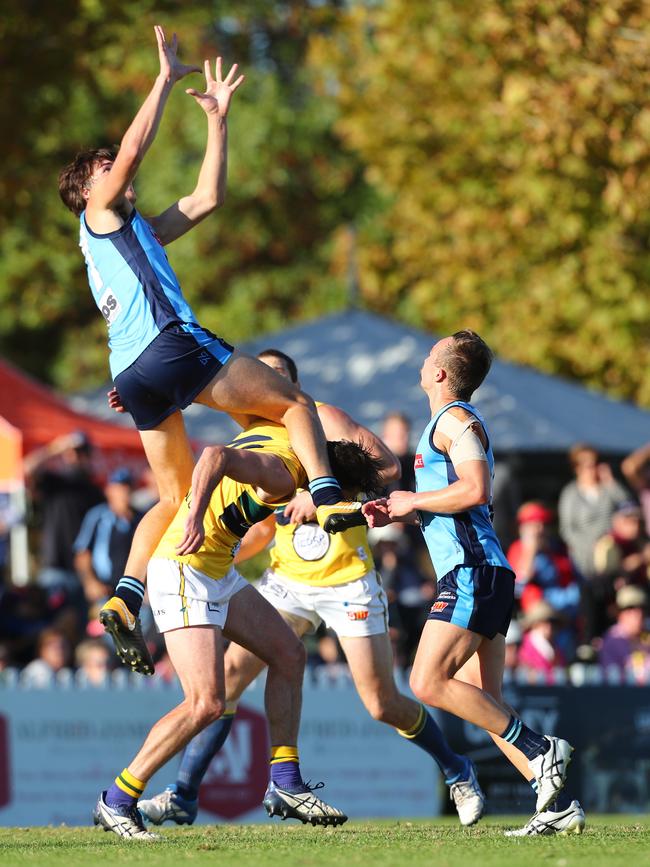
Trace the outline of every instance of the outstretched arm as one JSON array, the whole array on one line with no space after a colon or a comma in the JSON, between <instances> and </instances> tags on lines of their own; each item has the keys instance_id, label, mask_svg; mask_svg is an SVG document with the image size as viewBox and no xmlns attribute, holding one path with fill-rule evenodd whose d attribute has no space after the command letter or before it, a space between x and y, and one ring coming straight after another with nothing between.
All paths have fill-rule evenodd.
<instances>
[{"instance_id":1,"label":"outstretched arm","mask_svg":"<svg viewBox=\"0 0 650 867\"><path fill-rule=\"evenodd\" d=\"M295 488L294 480L281 459L275 455L222 446L212 446L204 449L195 467L192 478L190 511L186 523L184 536L176 549L179 555L195 553L200 547L204 540L203 521L212 494L218 484L226 475L236 481L254 485L270 495L270 499L279 499L292 494Z\"/></svg>"},{"instance_id":2,"label":"outstretched arm","mask_svg":"<svg viewBox=\"0 0 650 867\"><path fill-rule=\"evenodd\" d=\"M344 411L337 407L327 404L319 405L317 409L327 440L346 440L361 443L373 456L381 461L382 467L382 481L386 483L399 479L401 475L401 466L399 461L382 440L371 431L358 423Z\"/></svg>"},{"instance_id":3,"label":"outstretched arm","mask_svg":"<svg viewBox=\"0 0 650 867\"><path fill-rule=\"evenodd\" d=\"M236 78L237 64L233 65L225 79L222 79L222 58L217 57L214 78L212 74L209 61L205 60L206 91L201 93L192 88L186 90L207 114L208 132L206 150L196 187L191 195L182 198L158 216L149 218L150 224L165 246L185 233L222 204L225 199L227 168L227 126L226 119L232 95L244 81L243 74Z\"/></svg>"},{"instance_id":4,"label":"outstretched arm","mask_svg":"<svg viewBox=\"0 0 650 867\"><path fill-rule=\"evenodd\" d=\"M94 228L105 229L102 225L97 226L97 217L101 217L101 212L111 210L121 199L132 182L143 158L155 138L165 105L174 83L190 73L201 71L196 67L182 64L177 57L177 39L174 33L171 44L167 44L162 27L156 25L155 30L158 47L160 71L149 94L122 139L119 151L113 163L105 166L102 172L94 181L90 189L87 208L88 215Z\"/></svg>"}]
</instances>

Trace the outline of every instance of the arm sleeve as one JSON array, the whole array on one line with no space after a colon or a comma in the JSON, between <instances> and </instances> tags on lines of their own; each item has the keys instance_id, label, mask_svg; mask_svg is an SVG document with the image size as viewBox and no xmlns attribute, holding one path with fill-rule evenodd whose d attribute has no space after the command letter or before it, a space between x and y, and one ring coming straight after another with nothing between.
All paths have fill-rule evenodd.
<instances>
[{"instance_id":1,"label":"arm sleeve","mask_svg":"<svg viewBox=\"0 0 650 867\"><path fill-rule=\"evenodd\" d=\"M98 510L94 508L87 512L82 521L80 529L73 545L73 549L74 553L78 553L82 551L91 550L93 545L97 527L100 515Z\"/></svg>"}]
</instances>

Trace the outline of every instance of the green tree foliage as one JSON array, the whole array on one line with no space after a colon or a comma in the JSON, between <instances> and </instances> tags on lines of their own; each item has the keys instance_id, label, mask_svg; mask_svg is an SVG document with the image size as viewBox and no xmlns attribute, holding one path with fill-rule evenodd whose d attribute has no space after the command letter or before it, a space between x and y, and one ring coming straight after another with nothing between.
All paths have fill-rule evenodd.
<instances>
[{"instance_id":1,"label":"green tree foliage","mask_svg":"<svg viewBox=\"0 0 650 867\"><path fill-rule=\"evenodd\" d=\"M384 3L351 4L335 40L314 39L311 62L321 70L322 93L336 91L342 114L337 128L346 145L357 150L366 165L366 177L384 201L381 210L360 220L358 260L365 302L375 309L443 333L466 325L480 330L502 356L573 377L650 405L650 251L648 246L650 185L650 5L642 0L493 0L459 3L452 0L388 0Z\"/></svg>"},{"instance_id":2,"label":"green tree foliage","mask_svg":"<svg viewBox=\"0 0 650 867\"><path fill-rule=\"evenodd\" d=\"M337 108L333 100L324 103L314 92L304 60L310 34L330 31L338 4L291 2L274 6L263 1L238 4L136 0L127 4L111 0L64 0L60 3L40 4L38 16L29 5L9 0L0 23L3 44L12 45L8 64L2 64L10 100L0 108L0 122L14 134L4 136L0 145L3 168L0 207L0 255L1 351L42 378L74 390L107 378L106 330L91 299L77 242L78 222L61 206L56 187L58 171L81 146L117 143L158 72L152 24L159 21L179 34L183 58L197 62L221 52L227 64L237 60L248 79L235 98L229 120L230 148L227 206L169 248L170 259L201 322L233 341L286 324L292 317L315 316L343 305L347 276L332 264L332 251L342 246L346 226L357 212L366 193L359 161L342 150L331 132ZM205 147L205 116L180 84L171 96L158 136L135 181L143 213L156 213L193 188Z\"/></svg>"},{"instance_id":3,"label":"green tree foliage","mask_svg":"<svg viewBox=\"0 0 650 867\"><path fill-rule=\"evenodd\" d=\"M650 318L648 212L650 7L647 0L478 0L466 3L438 0L244 2L159 0L68 0L33 5L6 0L0 22L3 51L0 156L0 351L43 378L69 390L89 386L108 375L104 325L91 300L77 243L77 222L60 204L55 184L58 172L80 146L118 142L158 70L151 26L158 21L180 34L182 56L198 61L221 52L228 63L238 59L248 81L235 98L231 115L229 188L226 207L169 248L170 259L201 322L233 341L344 306L353 239L364 303L372 309L439 332L466 326L478 328L504 357L575 377L650 405ZM204 149L205 117L180 85L172 95L157 139L136 181L142 212L153 214L193 187Z\"/></svg>"}]
</instances>

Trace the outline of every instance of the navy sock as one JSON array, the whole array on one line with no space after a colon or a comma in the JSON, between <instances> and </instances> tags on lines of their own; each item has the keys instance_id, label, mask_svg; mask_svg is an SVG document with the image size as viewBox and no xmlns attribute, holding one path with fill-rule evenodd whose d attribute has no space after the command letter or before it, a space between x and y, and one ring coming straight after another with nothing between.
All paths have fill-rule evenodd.
<instances>
[{"instance_id":1,"label":"navy sock","mask_svg":"<svg viewBox=\"0 0 650 867\"><path fill-rule=\"evenodd\" d=\"M128 576L123 576L118 583L115 589L114 595L123 600L130 612L136 617L139 615L144 596L145 587L143 582L135 578Z\"/></svg>"},{"instance_id":2,"label":"navy sock","mask_svg":"<svg viewBox=\"0 0 650 867\"><path fill-rule=\"evenodd\" d=\"M445 778L445 782L449 785L469 778L469 761L466 757L456 754L449 746L441 730L431 715L420 704L420 713L416 724L409 730L397 730L400 735L417 745L431 756L437 763Z\"/></svg>"},{"instance_id":3,"label":"navy sock","mask_svg":"<svg viewBox=\"0 0 650 867\"><path fill-rule=\"evenodd\" d=\"M270 769L271 781L281 788L290 790L298 788L304 785L301 776L297 747L293 746L271 746L271 758Z\"/></svg>"},{"instance_id":4,"label":"navy sock","mask_svg":"<svg viewBox=\"0 0 650 867\"><path fill-rule=\"evenodd\" d=\"M315 506L318 507L324 505L333 505L339 502L343 499L341 489L337 480L333 477L319 477L310 481L308 485L309 491Z\"/></svg>"},{"instance_id":5,"label":"navy sock","mask_svg":"<svg viewBox=\"0 0 650 867\"><path fill-rule=\"evenodd\" d=\"M500 735L503 739L512 744L523 753L530 760L547 751L549 747L549 741L543 736L538 734L529 728L519 719L513 716L510 719L505 731Z\"/></svg>"},{"instance_id":6,"label":"navy sock","mask_svg":"<svg viewBox=\"0 0 650 867\"><path fill-rule=\"evenodd\" d=\"M224 715L209 725L193 738L187 745L183 753L180 766L177 774L176 791L183 798L187 800L194 800L198 799L199 787L212 759L218 752L226 741L231 729L235 713L231 712Z\"/></svg>"},{"instance_id":7,"label":"navy sock","mask_svg":"<svg viewBox=\"0 0 650 867\"><path fill-rule=\"evenodd\" d=\"M549 805L546 809L553 812L562 812L570 807L572 799L568 796L565 790L562 790L559 794L554 802ZM530 783L532 789L537 795L538 787L537 782L533 778Z\"/></svg>"}]
</instances>

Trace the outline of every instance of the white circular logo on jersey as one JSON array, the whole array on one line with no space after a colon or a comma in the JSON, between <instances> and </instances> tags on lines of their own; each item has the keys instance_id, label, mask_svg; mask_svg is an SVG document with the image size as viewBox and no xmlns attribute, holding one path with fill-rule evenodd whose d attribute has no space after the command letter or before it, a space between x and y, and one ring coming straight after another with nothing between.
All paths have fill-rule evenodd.
<instances>
[{"instance_id":1,"label":"white circular logo on jersey","mask_svg":"<svg viewBox=\"0 0 650 867\"><path fill-rule=\"evenodd\" d=\"M293 537L293 542L294 548L299 557L306 561L314 561L322 559L328 551L330 544L329 534L324 531L318 524L312 523L306 523L298 526L294 532Z\"/></svg>"}]
</instances>

